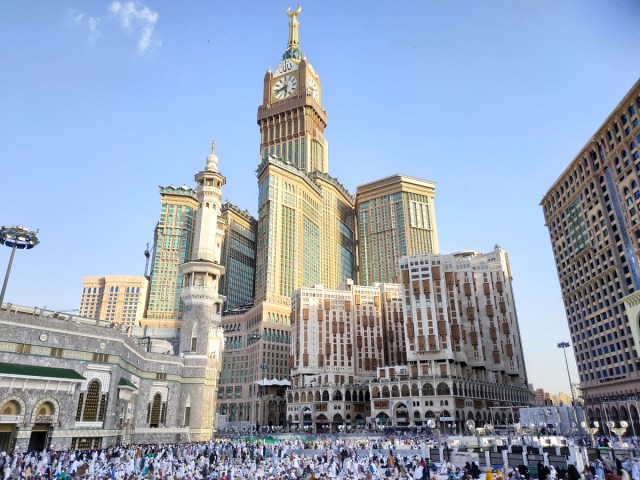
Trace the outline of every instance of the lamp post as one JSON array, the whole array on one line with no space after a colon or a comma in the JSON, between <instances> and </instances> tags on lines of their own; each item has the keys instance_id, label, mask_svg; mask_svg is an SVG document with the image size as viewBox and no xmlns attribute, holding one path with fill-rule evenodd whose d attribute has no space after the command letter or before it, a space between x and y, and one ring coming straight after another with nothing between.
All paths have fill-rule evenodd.
<instances>
[{"instance_id":1,"label":"lamp post","mask_svg":"<svg viewBox=\"0 0 640 480\"><path fill-rule=\"evenodd\" d=\"M494 429L494 425L491 423L485 423L484 428L485 431L485 435L489 434L489 438L487 440L488 450L491 451L493 446L495 445L495 441L493 437Z\"/></svg>"},{"instance_id":2,"label":"lamp post","mask_svg":"<svg viewBox=\"0 0 640 480\"><path fill-rule=\"evenodd\" d=\"M569 383L572 402L573 416L572 423L574 420L577 424L582 425L578 421L576 409L576 404L573 390L572 385L571 377L566 353L566 349L571 346L569 342L562 341L564 342L558 342L557 347L562 349L564 355L567 372Z\"/></svg>"},{"instance_id":3,"label":"lamp post","mask_svg":"<svg viewBox=\"0 0 640 480\"><path fill-rule=\"evenodd\" d=\"M264 421L264 409L266 392L265 391L266 385L265 387L266 379L264 371L269 367L266 363L262 363L260 366L261 370L262 369L263 375L263 379L262 400L262 409L263 416L262 420Z\"/></svg>"},{"instance_id":4,"label":"lamp post","mask_svg":"<svg viewBox=\"0 0 640 480\"><path fill-rule=\"evenodd\" d=\"M250 416L249 420L250 424L250 436L253 437L253 432L255 425L253 418L254 418L254 398L255 382L255 378L256 377L252 376L252 383L250 386ZM259 340L261 338L261 334L257 332L253 332L247 335L250 342Z\"/></svg>"},{"instance_id":5,"label":"lamp post","mask_svg":"<svg viewBox=\"0 0 640 480\"><path fill-rule=\"evenodd\" d=\"M622 436L626 431L629 425L626 421L623 420L619 422L620 426L616 428L615 426L615 422L611 421L607 421L607 425L609 428L609 430L614 432L618 437L619 443L619 447L623 448L622 447Z\"/></svg>"},{"instance_id":6,"label":"lamp post","mask_svg":"<svg viewBox=\"0 0 640 480\"><path fill-rule=\"evenodd\" d=\"M39 243L39 239L37 237L38 231L29 231L23 227L17 226L10 227L6 226L0 227L0 243L12 249L11 254L0 295L0 309L2 306L8 281L16 249L32 249Z\"/></svg>"},{"instance_id":7,"label":"lamp post","mask_svg":"<svg viewBox=\"0 0 640 480\"><path fill-rule=\"evenodd\" d=\"M527 425L527 426L529 430L530 441L530 445L532 445L533 446L535 430L535 425L531 420Z\"/></svg>"},{"instance_id":8,"label":"lamp post","mask_svg":"<svg viewBox=\"0 0 640 480\"><path fill-rule=\"evenodd\" d=\"M594 426L590 427L589 428L588 423L583 421L581 424L582 428L591 436L592 447L594 448L596 447L595 434L599 431L600 425L598 421L593 421L592 424Z\"/></svg>"}]
</instances>

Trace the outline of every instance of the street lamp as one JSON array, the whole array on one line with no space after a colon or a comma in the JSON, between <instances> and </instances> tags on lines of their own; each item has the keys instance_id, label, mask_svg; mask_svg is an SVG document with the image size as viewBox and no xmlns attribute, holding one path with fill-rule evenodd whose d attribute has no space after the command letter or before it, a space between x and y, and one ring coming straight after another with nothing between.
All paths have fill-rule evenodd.
<instances>
[{"instance_id":1,"label":"street lamp","mask_svg":"<svg viewBox=\"0 0 640 480\"><path fill-rule=\"evenodd\" d=\"M620 426L616 428L615 426L615 422L611 421L606 422L608 427L609 427L610 431L613 431L618 437L619 443L619 447L623 448L622 447L622 437L623 435L626 431L629 425L626 421L623 420L619 422Z\"/></svg>"},{"instance_id":2,"label":"street lamp","mask_svg":"<svg viewBox=\"0 0 640 480\"><path fill-rule=\"evenodd\" d=\"M265 384L266 382L265 371L268 367L267 363L263 363L259 366L262 370L263 374L263 379L262 400L262 408L263 417L262 419L264 423L265 398L266 394L265 390L266 386Z\"/></svg>"},{"instance_id":3,"label":"street lamp","mask_svg":"<svg viewBox=\"0 0 640 480\"><path fill-rule=\"evenodd\" d=\"M587 422L583 421L582 423L581 421L581 426L591 437L592 447L594 448L596 447L595 434L599 431L600 425L598 421L593 421L592 423L592 427L589 427Z\"/></svg>"},{"instance_id":4,"label":"street lamp","mask_svg":"<svg viewBox=\"0 0 640 480\"><path fill-rule=\"evenodd\" d=\"M566 353L566 349L571 346L569 342L563 342L558 342L557 347L562 349L564 354L565 361L568 377L570 389L572 400L573 414L574 418L572 421L578 422L577 414L576 409L576 404L572 384L570 372Z\"/></svg>"},{"instance_id":5,"label":"street lamp","mask_svg":"<svg viewBox=\"0 0 640 480\"><path fill-rule=\"evenodd\" d=\"M255 378L256 377L252 376L252 383L250 386L250 403L251 401L250 410L250 436L253 437L253 431L255 427L254 419L254 398L255 382ZM248 334L249 343L253 343L261 338L261 334L255 331Z\"/></svg>"},{"instance_id":6,"label":"street lamp","mask_svg":"<svg viewBox=\"0 0 640 480\"><path fill-rule=\"evenodd\" d=\"M12 265L16 249L30 249L35 247L39 242L37 237L38 231L29 231L23 227L17 226L10 227L6 226L0 227L0 243L12 249L11 254L0 295L0 309L2 306Z\"/></svg>"}]
</instances>

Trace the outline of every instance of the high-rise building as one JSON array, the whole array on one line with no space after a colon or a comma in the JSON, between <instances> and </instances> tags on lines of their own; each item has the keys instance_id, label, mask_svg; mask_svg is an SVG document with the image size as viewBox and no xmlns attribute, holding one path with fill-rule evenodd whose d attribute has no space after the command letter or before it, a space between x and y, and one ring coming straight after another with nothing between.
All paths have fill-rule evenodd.
<instances>
[{"instance_id":1,"label":"high-rise building","mask_svg":"<svg viewBox=\"0 0 640 480\"><path fill-rule=\"evenodd\" d=\"M355 223L352 196L338 181L328 175L328 154L324 131L326 124L326 113L322 105L321 84L318 75L300 50L298 39L298 10L290 14L289 41L282 60L274 72L268 71L264 79L263 102L257 111L261 137L260 150L262 161L257 170L259 190L256 283L256 300L289 305L292 292L301 286L322 283L334 289L347 278L355 278Z\"/></svg>"},{"instance_id":2,"label":"high-rise building","mask_svg":"<svg viewBox=\"0 0 640 480\"><path fill-rule=\"evenodd\" d=\"M348 279L338 290L326 289L322 286L304 287L295 292L292 299L291 352L290 360L292 389L287 393L287 423L294 427L315 426L317 432L334 431L340 425L364 426L370 414L370 394L366 384L376 378L377 368L388 364L388 357L392 355L395 362L399 347L403 346L402 297L399 285L358 286Z\"/></svg>"},{"instance_id":3,"label":"high-rise building","mask_svg":"<svg viewBox=\"0 0 640 480\"><path fill-rule=\"evenodd\" d=\"M256 243L257 221L247 212L242 210L228 202L224 202L221 209L221 217L225 222L225 234L222 249L221 263L225 267L225 271L220 280L220 294L226 297L225 310L230 310L242 305L252 304L254 296Z\"/></svg>"},{"instance_id":4,"label":"high-rise building","mask_svg":"<svg viewBox=\"0 0 640 480\"><path fill-rule=\"evenodd\" d=\"M195 176L197 187L195 193L198 204L193 240L193 249L189 261L179 266L179 272L183 277L183 285L180 294L185 307L180 332L179 350L185 362L190 365L193 373L198 372L203 384L195 384L190 388L183 388L181 400L190 408L191 404L205 406L197 418L190 418L190 425L198 431L197 436L200 441L210 439L217 426L215 418L218 381L224 345L224 333L220 323L224 298L218 294L220 277L224 272L224 268L220 263L224 225L219 215L222 191L227 179L218 172L218 161L214 144L206 163L205 169Z\"/></svg>"},{"instance_id":5,"label":"high-rise building","mask_svg":"<svg viewBox=\"0 0 640 480\"><path fill-rule=\"evenodd\" d=\"M529 391L517 316L511 282L511 271L507 253L497 245L494 250L485 254L473 251L444 255L427 254L403 257L399 262L404 300L404 317L407 347L407 365L391 364L378 372L379 379L390 378L390 384L371 387L372 415L380 423L422 425L433 418L440 430L445 427L438 419L453 418L457 432L465 431L465 420L472 419L478 423L499 421L504 424L517 422L517 406L527 406L533 403L533 396ZM416 391L420 399L413 398Z\"/></svg>"},{"instance_id":6,"label":"high-rise building","mask_svg":"<svg viewBox=\"0 0 640 480\"><path fill-rule=\"evenodd\" d=\"M640 340L637 318L640 281L638 270L638 248L640 244L640 118L640 81L637 81L547 192L541 202L554 256L580 381L588 420L599 420L602 426L612 416L614 405L620 419L628 419L631 413L634 423L638 422L638 411L625 403L627 398L640 396L640 361L637 350Z\"/></svg>"},{"instance_id":7,"label":"high-rise building","mask_svg":"<svg viewBox=\"0 0 640 480\"><path fill-rule=\"evenodd\" d=\"M401 256L428 253L439 253L434 203L435 183L402 175L395 175L359 186L356 193L356 212L358 227L360 282L365 285L370 285L376 282L398 282L398 261Z\"/></svg>"},{"instance_id":8,"label":"high-rise building","mask_svg":"<svg viewBox=\"0 0 640 480\"><path fill-rule=\"evenodd\" d=\"M427 254L403 257L400 261L401 284L379 284L368 287L356 286L349 283L341 290L326 290L321 287L303 288L295 292L292 304L291 350L292 388L287 393L287 419L291 424L312 425L316 431L335 430L339 424L362 424L368 416L379 424L398 426L424 426L431 419L451 418L457 431L464 431L466 421L512 423L517 422L517 407L533 405L533 394L529 392L516 312L511 285L511 273L507 254L498 246L487 254L469 251L448 255Z\"/></svg>"},{"instance_id":9,"label":"high-rise building","mask_svg":"<svg viewBox=\"0 0 640 480\"><path fill-rule=\"evenodd\" d=\"M148 326L179 327L182 316L183 305L180 296L182 285L182 276L179 272L178 266L188 261L191 253L195 222L195 216L198 205L196 195L194 190L185 186L178 187L170 186L164 187L160 186L161 210L160 219L155 229L152 268L150 279L150 294L146 314L141 324Z\"/></svg>"},{"instance_id":10,"label":"high-rise building","mask_svg":"<svg viewBox=\"0 0 640 480\"><path fill-rule=\"evenodd\" d=\"M88 318L106 321L128 327L138 326L143 317L149 282L147 278L143 276L110 275L106 276L89 276L83 278L83 291L80 304L79 315Z\"/></svg>"},{"instance_id":11,"label":"high-rise building","mask_svg":"<svg viewBox=\"0 0 640 480\"><path fill-rule=\"evenodd\" d=\"M264 78L263 103L259 106L257 119L260 130L260 164L257 171L259 189L255 297L255 304L250 310L225 316L223 320L229 349L225 352L219 394L218 412L232 422L248 422L254 425L285 424L284 387L289 385L288 342L290 331L291 295L298 287L322 284L334 289L348 278L355 278L356 262L355 219L352 196L337 180L328 174L328 147L324 135L327 114L322 106L322 91L319 76L300 50L298 38L298 10L288 13L290 18L288 44L281 61L273 72L268 70Z\"/></svg>"}]
</instances>

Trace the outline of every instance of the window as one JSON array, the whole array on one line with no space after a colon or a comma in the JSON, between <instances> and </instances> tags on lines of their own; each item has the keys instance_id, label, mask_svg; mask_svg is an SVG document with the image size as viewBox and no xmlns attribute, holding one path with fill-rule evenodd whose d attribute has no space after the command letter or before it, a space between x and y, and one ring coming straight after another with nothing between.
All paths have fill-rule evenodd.
<instances>
[{"instance_id":1,"label":"window","mask_svg":"<svg viewBox=\"0 0 640 480\"><path fill-rule=\"evenodd\" d=\"M97 362L106 363L109 361L109 356L108 354L94 353L93 356L93 361Z\"/></svg>"},{"instance_id":2,"label":"window","mask_svg":"<svg viewBox=\"0 0 640 480\"><path fill-rule=\"evenodd\" d=\"M150 428L151 427L159 427L160 423L160 420L163 404L160 393L156 393L153 398L153 402L149 404L148 409L148 415L147 415Z\"/></svg>"},{"instance_id":3,"label":"window","mask_svg":"<svg viewBox=\"0 0 640 480\"><path fill-rule=\"evenodd\" d=\"M56 357L62 357L63 355L63 351L65 351L61 348L52 348L51 351L51 356Z\"/></svg>"},{"instance_id":4,"label":"window","mask_svg":"<svg viewBox=\"0 0 640 480\"><path fill-rule=\"evenodd\" d=\"M30 353L30 351L31 345L27 344L18 344L17 347L17 352L26 354Z\"/></svg>"},{"instance_id":5,"label":"window","mask_svg":"<svg viewBox=\"0 0 640 480\"><path fill-rule=\"evenodd\" d=\"M100 395L100 384L97 380L93 380L88 384L86 395L81 393L79 397L76 417L76 421L91 422L100 421L104 421L104 418L106 410L106 395Z\"/></svg>"},{"instance_id":6,"label":"window","mask_svg":"<svg viewBox=\"0 0 640 480\"><path fill-rule=\"evenodd\" d=\"M184 420L184 426L190 426L190 411L191 407L185 407Z\"/></svg>"}]
</instances>

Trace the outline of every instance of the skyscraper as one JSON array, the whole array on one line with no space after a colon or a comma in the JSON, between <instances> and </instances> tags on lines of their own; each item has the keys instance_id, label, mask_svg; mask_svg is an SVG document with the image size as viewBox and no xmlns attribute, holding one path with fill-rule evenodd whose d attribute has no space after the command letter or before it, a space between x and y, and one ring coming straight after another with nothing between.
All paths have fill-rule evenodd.
<instances>
[{"instance_id":1,"label":"skyscraper","mask_svg":"<svg viewBox=\"0 0 640 480\"><path fill-rule=\"evenodd\" d=\"M348 278L355 278L356 262L355 219L352 196L337 180L328 174L328 146L324 134L327 114L322 106L322 88L319 76L300 50L298 38L298 9L294 12L287 11L290 18L288 44L281 61L273 72L269 70L264 77L263 102L259 107L257 119L260 130L260 164L257 171L259 189L255 297L255 306L242 314L224 316L223 323L228 333L219 393L219 413L236 422L285 424L284 387L288 385L288 342L290 331L291 295L296 288L321 284L334 289ZM264 392L260 397L256 396L258 388Z\"/></svg>"},{"instance_id":2,"label":"skyscraper","mask_svg":"<svg viewBox=\"0 0 640 480\"><path fill-rule=\"evenodd\" d=\"M248 213L225 201L221 208L221 217L224 221L225 233L222 249L221 263L225 266L225 272L220 281L220 294L226 297L225 310L252 303L254 296L257 221Z\"/></svg>"},{"instance_id":3,"label":"skyscraper","mask_svg":"<svg viewBox=\"0 0 640 480\"><path fill-rule=\"evenodd\" d=\"M261 137L260 150L262 161L257 170L259 190L258 210L259 211L256 278L256 300L289 305L292 292L301 286L323 283L334 289L347 278L355 278L355 223L352 196L338 181L328 175L328 149L324 134L327 114L322 106L322 91L319 76L299 48L297 15L301 12L299 7L294 13L290 12L289 41L280 63L274 72L268 71L264 77L263 103L258 110L258 123Z\"/></svg>"},{"instance_id":4,"label":"skyscraper","mask_svg":"<svg viewBox=\"0 0 640 480\"><path fill-rule=\"evenodd\" d=\"M146 314L141 324L149 326L179 327L183 308L180 296L182 285L182 277L178 269L179 265L188 261L190 257L195 223L195 215L198 205L194 190L185 186L178 187L170 186L164 187L160 186L161 210L160 219L155 229L149 301Z\"/></svg>"},{"instance_id":5,"label":"skyscraper","mask_svg":"<svg viewBox=\"0 0 640 480\"><path fill-rule=\"evenodd\" d=\"M638 80L552 186L541 201L554 255L582 391L588 419L600 420L602 426L612 414L613 402L620 419L631 419L638 426L638 410L625 402L628 397L640 395L640 361L637 350L640 340L637 323L637 291L640 286L640 276L638 272L638 248L640 244L640 129L639 125L640 85Z\"/></svg>"},{"instance_id":6,"label":"skyscraper","mask_svg":"<svg viewBox=\"0 0 640 480\"><path fill-rule=\"evenodd\" d=\"M438 253L439 249L434 207L435 183L402 175L395 175L359 186L356 193L356 212L358 226L360 282L366 286L377 282L398 282L398 261L401 256L425 253Z\"/></svg>"},{"instance_id":7,"label":"skyscraper","mask_svg":"<svg viewBox=\"0 0 640 480\"><path fill-rule=\"evenodd\" d=\"M129 327L138 326L143 317L147 296L149 282L145 276L108 275L101 277L92 276L83 278L83 291L80 304L79 315L88 318L93 318L97 320L103 320Z\"/></svg>"}]
</instances>

